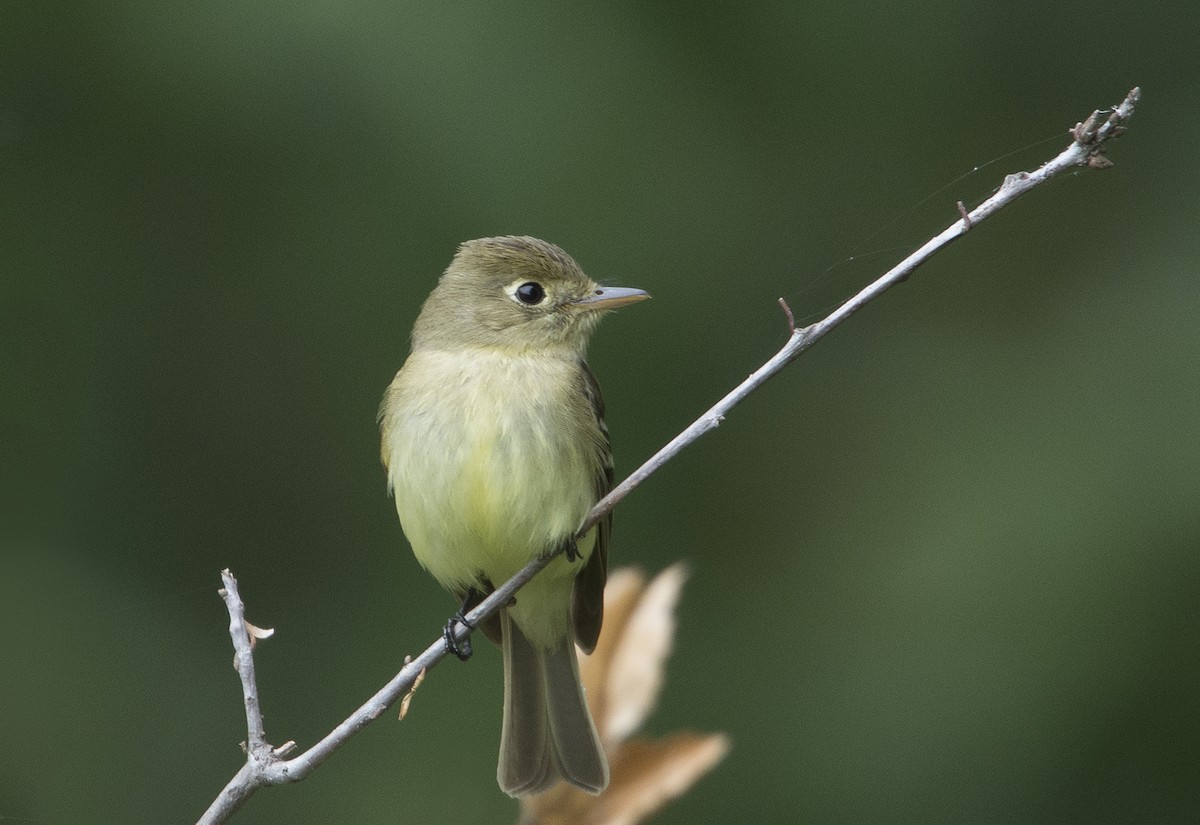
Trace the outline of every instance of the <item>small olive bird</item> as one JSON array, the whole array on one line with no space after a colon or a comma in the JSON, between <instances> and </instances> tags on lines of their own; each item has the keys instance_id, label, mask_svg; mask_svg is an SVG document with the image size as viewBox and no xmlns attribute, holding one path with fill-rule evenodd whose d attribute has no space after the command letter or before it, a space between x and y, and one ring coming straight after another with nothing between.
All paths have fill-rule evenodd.
<instances>
[{"instance_id":1,"label":"small olive bird","mask_svg":"<svg viewBox=\"0 0 1200 825\"><path fill-rule=\"evenodd\" d=\"M387 390L380 411L383 460L401 524L418 561L464 604L447 628L447 645L463 659L468 654L453 647L453 626L469 608L535 558L559 549L564 550L481 629L503 649L505 695L498 773L499 786L511 796L535 795L563 779L593 794L606 788L610 772L580 684L575 644L590 654L601 628L610 514L578 538L576 533L592 507L613 485L612 457L600 389L585 360L587 340L605 311L650 297L641 289L600 287L559 247L531 237L507 236L464 242L421 309L413 330L410 355Z\"/></svg>"}]
</instances>

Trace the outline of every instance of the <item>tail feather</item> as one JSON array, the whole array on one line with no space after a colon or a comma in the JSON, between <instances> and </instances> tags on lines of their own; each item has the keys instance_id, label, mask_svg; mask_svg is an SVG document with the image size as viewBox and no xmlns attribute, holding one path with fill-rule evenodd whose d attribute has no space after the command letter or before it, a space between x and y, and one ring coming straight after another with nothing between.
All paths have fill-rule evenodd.
<instances>
[{"instance_id":1,"label":"tail feather","mask_svg":"<svg viewBox=\"0 0 1200 825\"><path fill-rule=\"evenodd\" d=\"M608 784L609 770L595 727L588 711L579 675L574 643L568 635L559 646L543 650L532 644L502 610L505 699L497 782L505 792L515 797L543 792L562 779L590 793L600 793Z\"/></svg>"}]
</instances>

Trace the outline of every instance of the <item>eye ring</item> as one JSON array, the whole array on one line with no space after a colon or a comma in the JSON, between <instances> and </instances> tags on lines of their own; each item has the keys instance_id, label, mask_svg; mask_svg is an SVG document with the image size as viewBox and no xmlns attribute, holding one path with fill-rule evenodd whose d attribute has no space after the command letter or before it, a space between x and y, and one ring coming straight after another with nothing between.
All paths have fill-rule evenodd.
<instances>
[{"instance_id":1,"label":"eye ring","mask_svg":"<svg viewBox=\"0 0 1200 825\"><path fill-rule=\"evenodd\" d=\"M545 289L541 284L535 281L530 281L520 284L514 291L514 296L521 303L527 306L535 306L541 303L545 298Z\"/></svg>"}]
</instances>

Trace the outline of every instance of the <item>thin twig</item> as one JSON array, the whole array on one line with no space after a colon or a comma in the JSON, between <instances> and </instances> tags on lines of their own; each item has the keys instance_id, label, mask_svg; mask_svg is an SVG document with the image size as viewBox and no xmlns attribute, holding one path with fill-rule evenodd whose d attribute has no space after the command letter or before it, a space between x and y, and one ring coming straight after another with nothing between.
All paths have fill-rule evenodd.
<instances>
[{"instance_id":1,"label":"thin twig","mask_svg":"<svg viewBox=\"0 0 1200 825\"><path fill-rule=\"evenodd\" d=\"M787 343L755 372L690 425L594 506L579 531L586 532L650 475L703 434L719 426L728 412L813 344L888 289L901 282L939 250L1023 194L1061 172L1074 167L1105 168L1112 163L1103 155L1105 141L1124 133L1123 122L1132 115L1141 93L1136 87L1113 110L1097 111L1070 130L1074 142L1062 153L1032 173L1023 172L1007 176L997 192L968 213L959 203L962 217L817 323L801 328L792 327ZM248 737L246 746L247 760L199 821L200 825L212 825L226 821L258 787L302 780L359 730L384 713L389 706L411 691L417 679L448 653L441 636L418 657L406 663L392 680L309 750L289 760L281 758L290 748L286 745L274 750L266 743L258 702L249 637L235 580L228 570L222 572L224 598L231 618L230 627L246 708ZM538 558L501 586L466 616L468 624L475 626L509 602L517 590L549 563L554 554ZM457 639L464 641L471 632L460 622L454 626Z\"/></svg>"},{"instance_id":2,"label":"thin twig","mask_svg":"<svg viewBox=\"0 0 1200 825\"><path fill-rule=\"evenodd\" d=\"M789 334L793 334L796 330L795 319L793 312L784 297L778 298L778 302L785 314L788 324Z\"/></svg>"},{"instance_id":3,"label":"thin twig","mask_svg":"<svg viewBox=\"0 0 1200 825\"><path fill-rule=\"evenodd\" d=\"M643 481L698 437L718 426L730 410L819 339L888 289L901 282L942 248L965 233L967 221L960 219L923 245L882 276L849 299L818 323L795 330L781 350L617 486L595 506L581 527L581 533L586 531ZM1014 200L1062 171L1078 166L1096 167L1095 159L1102 157L1103 142L1124 132L1121 122L1131 117L1141 92L1136 86L1112 112L1102 126L1094 126L1103 113L1096 112L1071 132L1075 139L1067 149L1032 173L1022 172L1007 176L998 191L968 214L970 225L975 226Z\"/></svg>"}]
</instances>

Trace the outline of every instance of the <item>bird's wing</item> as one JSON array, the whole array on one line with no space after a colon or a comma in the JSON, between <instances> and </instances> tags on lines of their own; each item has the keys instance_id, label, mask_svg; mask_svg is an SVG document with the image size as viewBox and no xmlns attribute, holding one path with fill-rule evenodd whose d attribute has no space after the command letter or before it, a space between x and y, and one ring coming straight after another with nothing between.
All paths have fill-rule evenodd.
<instances>
[{"instance_id":1,"label":"bird's wing","mask_svg":"<svg viewBox=\"0 0 1200 825\"><path fill-rule=\"evenodd\" d=\"M607 557L609 536L611 531L612 516L611 511L602 517L595 527L595 546L584 567L576 576L573 592L572 615L576 643L589 654L595 647L603 620L603 597L607 573ZM614 480L613 460L608 431L604 419L604 402L598 383L585 361L579 361L583 390L595 414L597 425L602 437L597 444L598 453L594 478L594 500L599 501L611 490Z\"/></svg>"}]
</instances>

